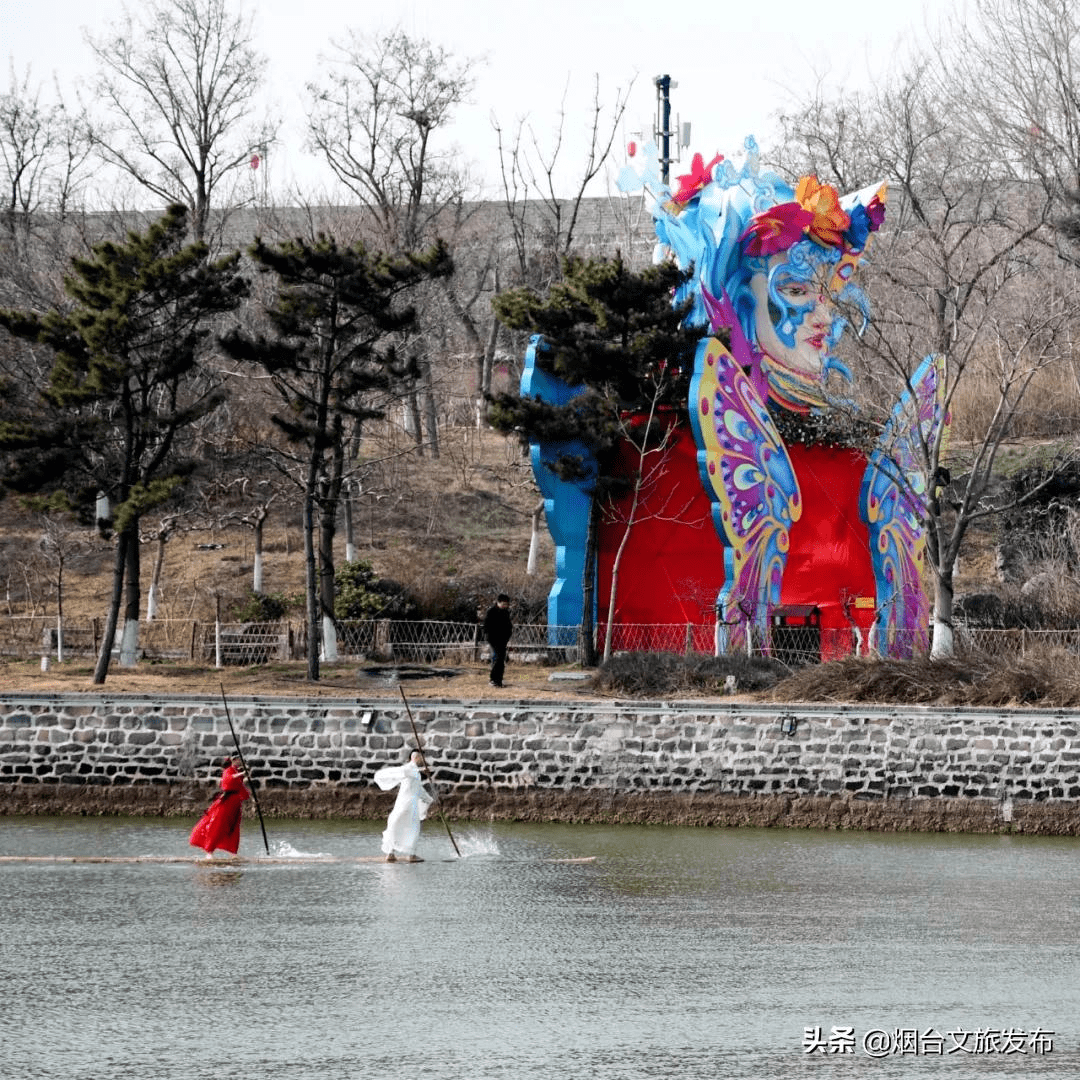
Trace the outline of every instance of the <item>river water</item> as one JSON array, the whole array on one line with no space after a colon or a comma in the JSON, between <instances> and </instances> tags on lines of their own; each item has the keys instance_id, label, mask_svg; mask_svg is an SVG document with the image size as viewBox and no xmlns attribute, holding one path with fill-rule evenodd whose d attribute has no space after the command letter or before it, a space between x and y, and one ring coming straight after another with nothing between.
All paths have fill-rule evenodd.
<instances>
[{"instance_id":1,"label":"river water","mask_svg":"<svg viewBox=\"0 0 1080 1080\"><path fill-rule=\"evenodd\" d=\"M355 1080L503 1080L718 1078L1080 1077L1080 842L1075 839L506 824L455 827L460 859L437 820L426 823L415 865L331 860L378 853L379 823L268 822L272 862L256 858L264 851L257 825L246 823L240 853L255 860L233 867L180 862L0 862L0 1077L12 1080ZM188 823L174 820L0 818L0 856L186 856Z\"/></svg>"}]
</instances>

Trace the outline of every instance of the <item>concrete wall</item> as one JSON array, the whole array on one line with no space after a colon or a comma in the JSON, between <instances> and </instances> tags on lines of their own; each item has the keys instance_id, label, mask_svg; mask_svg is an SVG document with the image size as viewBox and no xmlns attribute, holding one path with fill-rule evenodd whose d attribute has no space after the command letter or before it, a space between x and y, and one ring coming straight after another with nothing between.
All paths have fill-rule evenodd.
<instances>
[{"instance_id":1,"label":"concrete wall","mask_svg":"<svg viewBox=\"0 0 1080 1080\"><path fill-rule=\"evenodd\" d=\"M448 814L466 817L945 829L1020 829L1061 833L1080 832L1080 718L1062 712L839 706L787 707L717 703L577 703L416 701L411 710ZM232 740L222 701L211 698L17 694L0 697L0 812L193 812L212 789ZM321 698L230 698L230 712L266 813L322 816L381 815L389 798L371 787L370 776L382 763L402 761L413 742L410 718L402 702Z\"/></svg>"}]
</instances>

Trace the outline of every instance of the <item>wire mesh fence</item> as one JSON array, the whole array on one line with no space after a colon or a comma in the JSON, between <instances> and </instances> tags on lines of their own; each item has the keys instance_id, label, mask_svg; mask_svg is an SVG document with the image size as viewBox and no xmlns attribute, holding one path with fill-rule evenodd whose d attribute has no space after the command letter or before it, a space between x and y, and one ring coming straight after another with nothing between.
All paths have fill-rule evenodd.
<instances>
[{"instance_id":1,"label":"wire mesh fence","mask_svg":"<svg viewBox=\"0 0 1080 1080\"><path fill-rule=\"evenodd\" d=\"M304 659L308 652L307 622L286 620L262 623L221 623L171 619L140 621L137 654L141 659L180 660L209 665L252 665ZM438 664L481 662L489 653L478 623L429 620L356 620L335 624L337 658L344 660ZM925 654L929 648L929 632L891 632L887 640L876 638L873 631L795 625L771 627L766 641L752 639L739 649L753 656L768 656L795 667L850 655L883 655L907 657ZM104 640L105 620L69 621L41 615L0 617L0 655L20 659L47 657L59 660L96 658ZM604 623L595 628L596 653L652 652L712 655L716 650L717 634L715 624L614 624L609 638ZM954 630L955 652L1017 658L1054 648L1080 657L1080 630L981 629L957 625ZM580 662L581 627L515 623L509 658L517 663L564 664ZM113 647L118 652L124 627L118 625Z\"/></svg>"}]
</instances>

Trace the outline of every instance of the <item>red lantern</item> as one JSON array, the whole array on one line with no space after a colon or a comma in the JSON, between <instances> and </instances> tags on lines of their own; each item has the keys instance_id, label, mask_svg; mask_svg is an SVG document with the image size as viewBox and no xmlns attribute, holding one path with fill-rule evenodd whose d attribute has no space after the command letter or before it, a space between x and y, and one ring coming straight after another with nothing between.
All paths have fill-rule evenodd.
<instances>
[{"instance_id":1,"label":"red lantern","mask_svg":"<svg viewBox=\"0 0 1080 1080\"><path fill-rule=\"evenodd\" d=\"M250 165L253 170L259 169L260 162L260 158L258 154L253 154L250 160Z\"/></svg>"},{"instance_id":2,"label":"red lantern","mask_svg":"<svg viewBox=\"0 0 1080 1080\"><path fill-rule=\"evenodd\" d=\"M632 158L636 155L637 149L637 145L635 141L631 140L628 144L627 149L628 156Z\"/></svg>"}]
</instances>

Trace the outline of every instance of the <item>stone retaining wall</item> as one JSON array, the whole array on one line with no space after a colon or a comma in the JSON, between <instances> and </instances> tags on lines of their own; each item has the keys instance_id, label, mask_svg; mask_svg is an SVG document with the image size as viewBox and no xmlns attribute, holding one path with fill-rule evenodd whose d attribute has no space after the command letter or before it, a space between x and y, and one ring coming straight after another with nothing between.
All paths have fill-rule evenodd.
<instances>
[{"instance_id":1,"label":"stone retaining wall","mask_svg":"<svg viewBox=\"0 0 1080 1080\"><path fill-rule=\"evenodd\" d=\"M231 718L258 786L260 805L267 816L381 817L392 798L370 785L376 767L405 759L415 721L448 817L538 820L615 821L981 831L1012 829L1067 834L1080 832L1080 718L1070 713L1030 710L1007 711L845 706L784 707L725 703L577 703L416 701L410 717L403 703L322 698L239 698L229 700ZM212 698L13 694L0 698L0 813L194 813L215 787L221 759L233 746L223 703Z\"/></svg>"}]
</instances>

